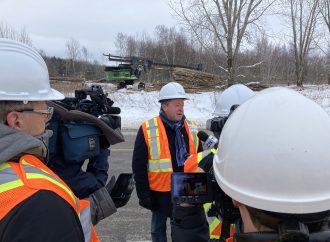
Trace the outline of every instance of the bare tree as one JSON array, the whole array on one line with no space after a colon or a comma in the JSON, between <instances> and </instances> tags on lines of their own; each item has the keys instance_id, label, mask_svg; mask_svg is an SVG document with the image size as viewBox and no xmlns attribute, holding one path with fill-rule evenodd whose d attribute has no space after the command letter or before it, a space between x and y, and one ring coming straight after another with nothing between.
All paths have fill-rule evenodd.
<instances>
[{"instance_id":1,"label":"bare tree","mask_svg":"<svg viewBox=\"0 0 330 242\"><path fill-rule=\"evenodd\" d=\"M330 72L329 68L330 64L329 65L330 59L329 49L330 45L329 37L330 31L330 0L320 0L320 6L319 4L320 10L320 12L325 25L328 32L326 33L327 38L324 38L328 40L327 43L328 51L325 51L321 46L320 48L323 53L327 56L328 65L328 75L327 73L328 84L330 84Z\"/></svg>"},{"instance_id":2,"label":"bare tree","mask_svg":"<svg viewBox=\"0 0 330 242\"><path fill-rule=\"evenodd\" d=\"M311 44L315 37L319 13L319 0L286 0L285 2L289 4L290 14L290 19L292 32L293 42L293 48L295 64L295 70L296 82L297 86L303 86L304 78L304 73L306 69L308 55L311 48Z\"/></svg>"},{"instance_id":3,"label":"bare tree","mask_svg":"<svg viewBox=\"0 0 330 242\"><path fill-rule=\"evenodd\" d=\"M80 42L77 40L73 38L70 39L70 40L66 42L67 52L68 56L72 63L72 65L73 75L74 75L76 71L75 68L75 63L80 57L81 53Z\"/></svg>"},{"instance_id":4,"label":"bare tree","mask_svg":"<svg viewBox=\"0 0 330 242\"><path fill-rule=\"evenodd\" d=\"M219 65L217 66L226 73L229 86L234 83L238 68L237 63L237 58L244 38L248 36L249 32L249 29L252 25L257 26L257 22L265 13L276 0L173 0L170 4L172 8L194 34L202 46L206 49L212 52L225 54L227 59L226 67ZM212 57L214 62L218 62Z\"/></svg>"},{"instance_id":5,"label":"bare tree","mask_svg":"<svg viewBox=\"0 0 330 242\"><path fill-rule=\"evenodd\" d=\"M89 62L90 54L87 48L88 47L82 46L81 51L83 59L83 61L87 63Z\"/></svg>"},{"instance_id":6,"label":"bare tree","mask_svg":"<svg viewBox=\"0 0 330 242\"><path fill-rule=\"evenodd\" d=\"M320 0L319 6L321 15L323 19L329 33L330 33L330 0Z\"/></svg>"},{"instance_id":7,"label":"bare tree","mask_svg":"<svg viewBox=\"0 0 330 242\"><path fill-rule=\"evenodd\" d=\"M19 41L20 42L24 43L30 46L32 46L32 41L27 32L24 28L18 31L11 27L6 23L4 22L0 22L0 37L3 38L7 38Z\"/></svg>"},{"instance_id":8,"label":"bare tree","mask_svg":"<svg viewBox=\"0 0 330 242\"><path fill-rule=\"evenodd\" d=\"M124 56L126 54L127 42L127 37L129 37L125 34L121 32L118 32L116 38L115 43L114 43L117 50L117 54L121 55L119 56Z\"/></svg>"}]
</instances>

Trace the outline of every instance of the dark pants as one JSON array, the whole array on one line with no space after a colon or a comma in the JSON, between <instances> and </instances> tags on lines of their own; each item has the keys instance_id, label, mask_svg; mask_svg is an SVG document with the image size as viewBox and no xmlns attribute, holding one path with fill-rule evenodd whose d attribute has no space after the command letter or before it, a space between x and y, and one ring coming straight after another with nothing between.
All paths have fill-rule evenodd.
<instances>
[{"instance_id":1,"label":"dark pants","mask_svg":"<svg viewBox=\"0 0 330 242\"><path fill-rule=\"evenodd\" d=\"M203 207L201 206L191 207L187 207L173 206L173 217L171 221L171 233L173 242L208 242L210 238L209 237L209 228Z\"/></svg>"},{"instance_id":2,"label":"dark pants","mask_svg":"<svg viewBox=\"0 0 330 242\"><path fill-rule=\"evenodd\" d=\"M167 216L161 213L156 211L152 211L151 228L151 230L152 242L167 242L166 229Z\"/></svg>"}]
</instances>

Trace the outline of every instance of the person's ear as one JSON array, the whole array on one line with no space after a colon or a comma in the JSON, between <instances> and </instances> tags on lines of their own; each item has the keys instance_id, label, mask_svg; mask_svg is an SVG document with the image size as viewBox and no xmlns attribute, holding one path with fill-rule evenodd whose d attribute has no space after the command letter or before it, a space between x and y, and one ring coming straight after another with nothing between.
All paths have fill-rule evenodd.
<instances>
[{"instance_id":1,"label":"person's ear","mask_svg":"<svg viewBox=\"0 0 330 242\"><path fill-rule=\"evenodd\" d=\"M167 111L167 106L168 108L167 102L164 102L161 106L162 110Z\"/></svg>"},{"instance_id":2,"label":"person's ear","mask_svg":"<svg viewBox=\"0 0 330 242\"><path fill-rule=\"evenodd\" d=\"M232 200L232 204L233 202L234 206L239 207L243 205L243 204L233 199Z\"/></svg>"},{"instance_id":3,"label":"person's ear","mask_svg":"<svg viewBox=\"0 0 330 242\"><path fill-rule=\"evenodd\" d=\"M20 130L20 131L22 130L21 126L22 128L22 121L21 116L19 112L12 111L7 114L6 121L8 126L14 129Z\"/></svg>"}]
</instances>

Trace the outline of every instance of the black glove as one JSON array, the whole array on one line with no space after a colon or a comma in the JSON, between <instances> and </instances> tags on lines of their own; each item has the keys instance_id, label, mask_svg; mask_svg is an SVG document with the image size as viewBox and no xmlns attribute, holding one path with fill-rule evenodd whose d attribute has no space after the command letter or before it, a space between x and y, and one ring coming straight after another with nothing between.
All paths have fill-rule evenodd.
<instances>
[{"instance_id":1,"label":"black glove","mask_svg":"<svg viewBox=\"0 0 330 242\"><path fill-rule=\"evenodd\" d=\"M146 197L148 198L139 199L139 205L149 210L153 209L152 208L152 202L150 197Z\"/></svg>"},{"instance_id":2,"label":"black glove","mask_svg":"<svg viewBox=\"0 0 330 242\"><path fill-rule=\"evenodd\" d=\"M95 225L101 220L108 217L109 216L117 211L116 206L114 202L111 198L107 190L103 187L93 193L86 199L90 201L91 213L91 217L93 225Z\"/></svg>"},{"instance_id":3,"label":"black glove","mask_svg":"<svg viewBox=\"0 0 330 242\"><path fill-rule=\"evenodd\" d=\"M131 194L134 188L135 183L133 177L134 176L130 173L121 173L119 177L117 181L116 182L115 176L112 176L109 182L106 186L106 188L112 199L117 209L118 208L126 205L129 200L131 196Z\"/></svg>"}]
</instances>

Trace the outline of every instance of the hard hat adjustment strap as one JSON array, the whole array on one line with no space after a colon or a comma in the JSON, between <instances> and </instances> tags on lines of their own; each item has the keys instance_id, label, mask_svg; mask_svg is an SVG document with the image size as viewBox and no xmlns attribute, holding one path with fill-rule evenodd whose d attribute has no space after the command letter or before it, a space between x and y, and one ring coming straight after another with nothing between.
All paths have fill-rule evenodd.
<instances>
[{"instance_id":1,"label":"hard hat adjustment strap","mask_svg":"<svg viewBox=\"0 0 330 242\"><path fill-rule=\"evenodd\" d=\"M327 241L330 237L330 231L328 227L324 230L317 232L313 233L309 233L308 227L303 223L296 221L292 220L281 222L278 226L277 233L276 231L272 232L257 232L243 233L243 226L241 218L236 224L235 228L236 230L234 236L234 242L252 242L259 241L268 242L272 241L277 242L302 241L302 242L307 241L305 242L312 241Z\"/></svg>"}]
</instances>

